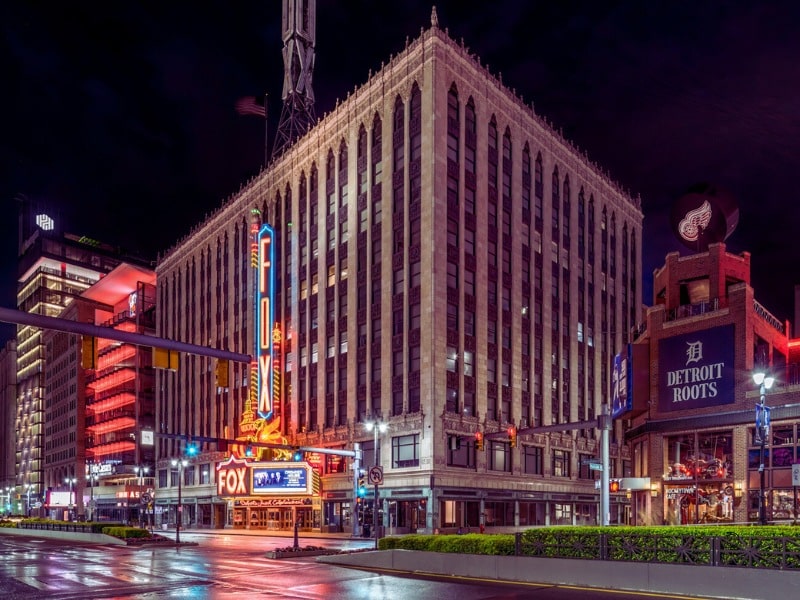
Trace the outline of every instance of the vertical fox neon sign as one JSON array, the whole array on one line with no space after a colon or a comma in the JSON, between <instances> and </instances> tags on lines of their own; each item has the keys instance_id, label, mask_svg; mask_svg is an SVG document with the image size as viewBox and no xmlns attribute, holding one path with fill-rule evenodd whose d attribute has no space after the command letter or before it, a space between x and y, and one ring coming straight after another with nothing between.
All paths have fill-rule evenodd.
<instances>
[{"instance_id":1,"label":"vertical fox neon sign","mask_svg":"<svg viewBox=\"0 0 800 600\"><path fill-rule=\"evenodd\" d=\"M256 302L256 350L255 354L258 365L258 375L257 388L258 398L257 411L260 418L268 419L273 410L273 363L274 353L272 332L274 325L273 305L274 283L274 249L273 245L274 231L270 226L265 224L261 228L257 235L258 253L258 267Z\"/></svg>"}]
</instances>

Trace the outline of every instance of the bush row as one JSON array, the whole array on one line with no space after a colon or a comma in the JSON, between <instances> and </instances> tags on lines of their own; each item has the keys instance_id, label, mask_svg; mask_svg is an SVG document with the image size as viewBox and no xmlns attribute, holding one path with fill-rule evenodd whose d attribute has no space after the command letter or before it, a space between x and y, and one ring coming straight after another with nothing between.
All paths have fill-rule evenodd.
<instances>
[{"instance_id":1,"label":"bush row","mask_svg":"<svg viewBox=\"0 0 800 600\"><path fill-rule=\"evenodd\" d=\"M383 538L379 542L379 549L401 549L491 555L516 555L558 558L723 566L740 566L760 568L800 569L800 528L789 526L756 527L752 526L712 526L706 527L663 526L659 527L548 527L530 529L518 534L416 535Z\"/></svg>"}]
</instances>

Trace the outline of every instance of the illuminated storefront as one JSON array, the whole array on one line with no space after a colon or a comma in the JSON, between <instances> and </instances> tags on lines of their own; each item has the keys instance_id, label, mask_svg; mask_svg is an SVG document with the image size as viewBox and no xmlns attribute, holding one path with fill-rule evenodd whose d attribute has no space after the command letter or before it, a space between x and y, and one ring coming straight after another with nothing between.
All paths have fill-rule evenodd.
<instances>
[{"instance_id":1,"label":"illuminated storefront","mask_svg":"<svg viewBox=\"0 0 800 600\"><path fill-rule=\"evenodd\" d=\"M797 409L797 374L791 367L798 359L792 356L787 324L782 324L755 300L750 283L750 254L726 254L724 244L716 244L706 251L686 257L670 254L664 267L655 274L655 306L648 310L645 334L637 343L649 347L650 391L646 404L636 408L642 394L634 394L633 411L619 414L630 422L625 435L632 448L634 476L650 478L650 489L631 492L637 523L680 525L712 523L757 522L762 490L767 522L793 519L794 500L791 473L792 462L800 460L800 449L797 444L800 413ZM762 474L761 444L756 425L756 408L761 398L751 376L756 366L769 370L779 383L765 396L772 414L772 425L764 442L764 457Z\"/></svg>"},{"instance_id":2,"label":"illuminated storefront","mask_svg":"<svg viewBox=\"0 0 800 600\"><path fill-rule=\"evenodd\" d=\"M232 457L217 465L217 495L230 501L232 508L232 524L234 528L247 529L292 530L296 524L300 530L319 530L321 522L321 506L319 476L309 463L284 461L252 462Z\"/></svg>"}]
</instances>

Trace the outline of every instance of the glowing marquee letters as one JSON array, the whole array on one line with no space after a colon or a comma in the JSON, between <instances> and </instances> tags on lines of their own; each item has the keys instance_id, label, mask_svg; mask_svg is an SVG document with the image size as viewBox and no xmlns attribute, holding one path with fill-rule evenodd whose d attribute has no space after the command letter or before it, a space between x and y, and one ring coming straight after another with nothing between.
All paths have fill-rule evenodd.
<instances>
[{"instance_id":1,"label":"glowing marquee letters","mask_svg":"<svg viewBox=\"0 0 800 600\"><path fill-rule=\"evenodd\" d=\"M269 417L273 409L273 358L272 331L274 324L274 316L272 311L274 286L273 259L274 255L273 242L274 233L272 228L266 224L261 227L257 237L258 251L258 269L256 297L256 355L258 366L258 379L257 383L258 397L258 416L265 419Z\"/></svg>"},{"instance_id":2,"label":"glowing marquee letters","mask_svg":"<svg viewBox=\"0 0 800 600\"><path fill-rule=\"evenodd\" d=\"M219 496L229 495L248 494L245 476L247 472L247 467L238 467L240 468L229 469L219 472L217 483L217 492Z\"/></svg>"}]
</instances>

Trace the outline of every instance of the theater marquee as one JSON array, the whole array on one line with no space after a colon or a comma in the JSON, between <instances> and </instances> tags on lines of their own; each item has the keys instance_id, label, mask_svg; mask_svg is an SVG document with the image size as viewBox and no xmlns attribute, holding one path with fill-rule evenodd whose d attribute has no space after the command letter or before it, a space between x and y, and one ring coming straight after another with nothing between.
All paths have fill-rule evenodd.
<instances>
[{"instance_id":1,"label":"theater marquee","mask_svg":"<svg viewBox=\"0 0 800 600\"><path fill-rule=\"evenodd\" d=\"M659 342L659 411L664 412L693 409L734 403L734 325L729 325L664 339Z\"/></svg>"},{"instance_id":2,"label":"theater marquee","mask_svg":"<svg viewBox=\"0 0 800 600\"><path fill-rule=\"evenodd\" d=\"M268 419L273 411L273 377L274 363L273 328L275 323L274 314L274 230L265 223L260 229L257 236L257 267L258 271L256 285L256 318L255 323L256 331L257 391L257 411L259 418Z\"/></svg>"}]
</instances>

